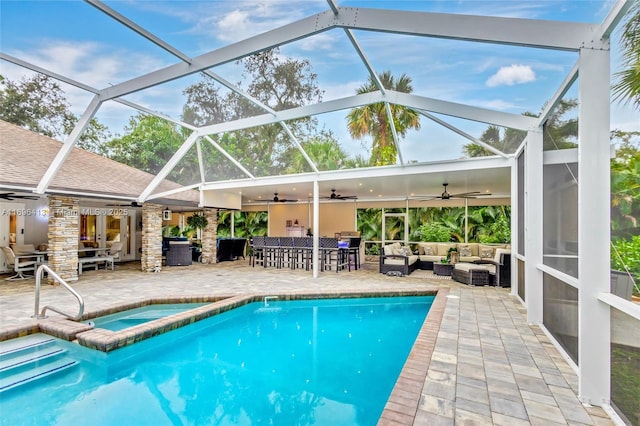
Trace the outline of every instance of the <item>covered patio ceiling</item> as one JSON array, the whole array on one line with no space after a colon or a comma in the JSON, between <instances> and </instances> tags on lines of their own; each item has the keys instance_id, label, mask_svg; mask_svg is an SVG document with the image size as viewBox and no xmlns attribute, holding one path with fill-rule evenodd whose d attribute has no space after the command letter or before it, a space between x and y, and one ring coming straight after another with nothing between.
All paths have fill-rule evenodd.
<instances>
[{"instance_id":1,"label":"covered patio ceiling","mask_svg":"<svg viewBox=\"0 0 640 426\"><path fill-rule=\"evenodd\" d=\"M104 119L115 110L141 113L165 119L184 129L186 141L157 171L155 177L133 201L150 202L169 193L158 190L159 183L170 178L172 171L187 168L200 171L189 181L178 182L187 190L241 193L243 205L270 199L276 191L281 198L309 199L316 181L321 198L333 190L365 200L410 198L442 193L442 183L449 183L449 192L489 191L497 197L511 196L511 167L517 146L506 151L480 138L487 126L523 132L539 131L560 101L570 94L578 77L577 52L586 46L595 49L608 48L608 35L631 2L618 1L601 23L592 23L431 12L423 1L400 7L394 2L376 3L376 8L353 7L356 3L345 1L343 5L334 0L313 3L286 18L271 21L262 19L261 31L248 28L246 35L218 39L213 50L180 46L179 28L173 33L162 30L133 7L114 2L114 8L97 0L87 0L81 12L105 27L128 36L136 44L142 43L162 59L144 72L120 73L121 79L102 86L89 84L87 75L71 75L63 69L49 69L46 62L11 49L11 42L4 43L0 58L19 67L51 76L68 86L90 95L77 125L38 184L35 193L46 193L92 118ZM420 72L446 60L448 42L467 50L489 48L521 60L516 51L544 51L551 61L559 61L561 72L546 75L545 94L519 93L515 84L510 96L522 106L509 108L491 108L485 103L471 100L463 102L453 89L446 92L416 75L413 93L402 93L383 87L379 74L388 69L397 74ZM347 136L344 119L351 109L375 104L384 105L388 120L396 106L408 107L420 116L422 128L403 137L396 125L391 125L392 143L397 150L395 166L322 168L303 148L307 141L292 128L294 120L312 117L333 132L342 148L357 155L368 155L363 143ZM243 74L238 60L279 47L282 57L302 58L318 69L319 81L328 73L339 74L344 67L359 67L361 83L370 78L378 89L369 93L355 94L352 80L340 92L335 88L323 98L300 105L277 109L250 94L242 84L231 82ZM253 114L223 121L196 125L185 120L177 107L148 103L152 92L184 93L197 75L253 105ZM276 124L286 138L285 144L303 156L303 173L287 171L287 164L258 173L247 152L235 152L222 141L225 134ZM463 153L464 144L477 144L494 155L470 160ZM314 45L322 41L333 47L318 58L312 55ZM206 146L220 162L208 164L202 153ZM93 29L85 35L88 42L97 37ZM388 49L385 62L377 46ZM538 118L522 115L525 111L540 113ZM175 103L180 106L185 100L176 94ZM336 112L344 122L336 124ZM195 160L185 163L190 154ZM461 92L466 82L459 82ZM444 129L449 137L440 136Z\"/></svg>"}]
</instances>

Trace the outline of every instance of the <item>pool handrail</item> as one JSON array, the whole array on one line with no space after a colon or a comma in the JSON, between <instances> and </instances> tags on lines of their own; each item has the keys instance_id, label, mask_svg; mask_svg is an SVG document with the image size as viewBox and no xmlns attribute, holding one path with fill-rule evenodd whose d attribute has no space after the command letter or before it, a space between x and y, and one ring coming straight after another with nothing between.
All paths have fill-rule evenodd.
<instances>
[{"instance_id":1,"label":"pool handrail","mask_svg":"<svg viewBox=\"0 0 640 426\"><path fill-rule=\"evenodd\" d=\"M81 295L78 293L46 264L43 264L38 267L36 274L35 293L35 306L33 318L40 319L46 318L45 314L47 310L51 310L72 320L79 321L82 317L84 310L84 301ZM40 298L40 290L42 277L45 271L66 288L79 302L79 310L78 314L74 316L66 313L56 308L49 306L43 307L41 312L38 314Z\"/></svg>"}]
</instances>

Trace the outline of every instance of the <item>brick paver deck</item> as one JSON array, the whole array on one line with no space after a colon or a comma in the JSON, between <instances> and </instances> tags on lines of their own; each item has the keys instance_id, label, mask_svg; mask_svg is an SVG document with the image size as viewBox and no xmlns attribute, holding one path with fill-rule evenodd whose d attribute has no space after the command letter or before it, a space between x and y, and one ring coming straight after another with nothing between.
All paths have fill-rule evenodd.
<instances>
[{"instance_id":1,"label":"brick paver deck","mask_svg":"<svg viewBox=\"0 0 640 426\"><path fill-rule=\"evenodd\" d=\"M471 287L445 279L437 279L426 271L417 271L407 277L389 277L377 273L377 265L367 265L356 272L324 272L314 281L310 272L253 268L243 261L209 265L195 264L191 266L166 268L160 273L141 273L139 263L122 264L115 270L87 271L72 285L85 299L86 313L157 297L204 297L293 292L322 292L442 289L423 327L380 420L380 425L555 425L613 425L603 409L583 406L576 396L577 376L541 330L528 325L523 307L506 289L491 287ZM8 336L15 330L37 327L37 321L31 318L34 310L34 281L0 281L0 336ZM77 312L77 303L62 287L43 285L40 306L51 305L71 313Z\"/></svg>"}]
</instances>

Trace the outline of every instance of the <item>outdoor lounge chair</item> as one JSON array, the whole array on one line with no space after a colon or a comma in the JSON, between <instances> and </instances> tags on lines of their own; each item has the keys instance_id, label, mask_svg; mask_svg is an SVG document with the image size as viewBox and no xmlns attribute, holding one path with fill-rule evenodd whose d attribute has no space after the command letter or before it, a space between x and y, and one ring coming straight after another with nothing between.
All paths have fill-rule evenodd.
<instances>
[{"instance_id":1,"label":"outdoor lounge chair","mask_svg":"<svg viewBox=\"0 0 640 426\"><path fill-rule=\"evenodd\" d=\"M11 248L7 247L1 247L3 253L6 258L8 264L12 264L15 275L5 279L8 280L14 280L31 278L24 275L25 272L29 272L34 273L38 265L36 258L32 255L22 255L16 256Z\"/></svg>"},{"instance_id":2,"label":"outdoor lounge chair","mask_svg":"<svg viewBox=\"0 0 640 426\"><path fill-rule=\"evenodd\" d=\"M511 261L510 254L510 250L497 248L493 260L480 260L472 263L464 262L457 263L454 267L452 278L456 281L471 285L493 285L499 287L511 287L511 274L510 265ZM481 270L487 271L487 281Z\"/></svg>"}]
</instances>

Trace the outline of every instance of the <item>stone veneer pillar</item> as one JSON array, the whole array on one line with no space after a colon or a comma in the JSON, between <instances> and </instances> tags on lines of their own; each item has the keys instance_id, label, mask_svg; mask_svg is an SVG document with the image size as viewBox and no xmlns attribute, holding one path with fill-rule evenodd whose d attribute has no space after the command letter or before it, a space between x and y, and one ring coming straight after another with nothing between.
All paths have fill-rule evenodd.
<instances>
[{"instance_id":1,"label":"stone veneer pillar","mask_svg":"<svg viewBox=\"0 0 640 426\"><path fill-rule=\"evenodd\" d=\"M48 263L52 270L57 273L60 277L66 281L76 281L78 278L78 262L79 222L79 199L72 197L50 195L49 201L48 242ZM49 281L50 285L57 283L50 276Z\"/></svg>"},{"instance_id":2,"label":"stone veneer pillar","mask_svg":"<svg viewBox=\"0 0 640 426\"><path fill-rule=\"evenodd\" d=\"M204 211L205 216L209 224L204 228L202 236L202 263L209 264L213 264L217 262L216 258L217 252L216 244L217 240L217 229L218 209L209 208L205 208Z\"/></svg>"},{"instance_id":3,"label":"stone veneer pillar","mask_svg":"<svg viewBox=\"0 0 640 426\"><path fill-rule=\"evenodd\" d=\"M162 206L155 204L144 203L142 207L142 238L141 269L145 272L160 272L162 265Z\"/></svg>"}]
</instances>

